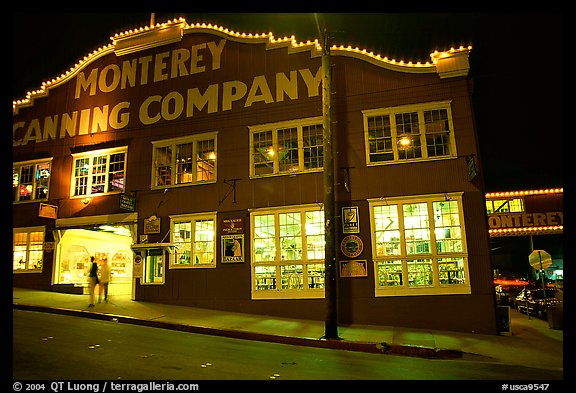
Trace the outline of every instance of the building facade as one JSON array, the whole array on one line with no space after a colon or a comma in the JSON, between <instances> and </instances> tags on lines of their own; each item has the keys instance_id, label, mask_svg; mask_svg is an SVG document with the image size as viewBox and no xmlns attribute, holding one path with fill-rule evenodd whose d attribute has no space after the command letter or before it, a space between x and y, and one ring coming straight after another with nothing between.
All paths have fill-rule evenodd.
<instances>
[{"instance_id":1,"label":"building facade","mask_svg":"<svg viewBox=\"0 0 576 393\"><path fill-rule=\"evenodd\" d=\"M90 255L112 264L111 295L126 294L140 300L307 319L325 318L322 75L321 49L316 42L298 43L292 38L277 39L271 34L252 35L204 24L189 24L181 19L112 36L111 43L89 54L63 75L13 104L13 166L14 286L82 292ZM468 58L470 47L432 53L430 63L403 63L349 47L331 47L333 105L334 187L338 252L338 322L496 333L495 306L483 183L472 105Z\"/></svg>"}]
</instances>

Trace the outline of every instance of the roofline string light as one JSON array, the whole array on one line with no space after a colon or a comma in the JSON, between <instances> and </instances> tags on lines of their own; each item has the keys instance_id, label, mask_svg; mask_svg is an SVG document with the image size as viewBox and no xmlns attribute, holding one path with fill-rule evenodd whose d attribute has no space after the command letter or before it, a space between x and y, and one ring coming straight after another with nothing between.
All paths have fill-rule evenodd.
<instances>
[{"instance_id":1,"label":"roofline string light","mask_svg":"<svg viewBox=\"0 0 576 393\"><path fill-rule=\"evenodd\" d=\"M33 105L34 98L47 96L49 89L66 82L89 63L98 58L114 51L117 41L135 35L146 33L158 29L163 29L180 24L183 34L200 29L211 30L217 33L224 34L235 40L244 41L254 40L267 43L267 48L275 48L287 45L289 52L306 50L315 51L310 54L314 57L321 55L321 46L318 40L302 42L297 42L294 36L279 38L274 37L273 32L258 34L237 32L221 26L203 23L188 24L184 18L180 17L163 23L157 23L153 26L148 25L135 29L127 30L110 37L111 43L101 47L85 56L72 67L61 75L42 83L39 89L27 92L25 98L13 101L13 114L17 113L20 107ZM340 45L332 45L331 50L333 55L340 55L358 57L364 56L373 64L394 69L400 66L404 72L436 72L436 65L438 60L460 52L469 52L472 48L471 46L455 48L443 52L435 51L429 55L433 61L424 63L392 59L355 47Z\"/></svg>"},{"instance_id":2,"label":"roofline string light","mask_svg":"<svg viewBox=\"0 0 576 393\"><path fill-rule=\"evenodd\" d=\"M521 191L516 191L498 192L486 193L485 197L490 199L491 198L498 198L517 197L529 195L535 195L552 194L563 193L563 188L554 188L550 189L529 190Z\"/></svg>"}]
</instances>

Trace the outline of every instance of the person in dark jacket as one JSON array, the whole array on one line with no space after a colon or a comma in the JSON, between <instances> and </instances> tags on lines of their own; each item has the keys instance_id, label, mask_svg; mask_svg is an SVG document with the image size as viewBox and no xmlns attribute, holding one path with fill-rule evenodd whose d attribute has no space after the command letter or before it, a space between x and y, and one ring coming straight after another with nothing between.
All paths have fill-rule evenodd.
<instances>
[{"instance_id":1,"label":"person in dark jacket","mask_svg":"<svg viewBox=\"0 0 576 393\"><path fill-rule=\"evenodd\" d=\"M98 283L98 266L94 259L93 255L90 259L91 259L91 265L88 278L89 280L89 290L90 300L89 307L94 307L95 299L95 290L96 286Z\"/></svg>"}]
</instances>

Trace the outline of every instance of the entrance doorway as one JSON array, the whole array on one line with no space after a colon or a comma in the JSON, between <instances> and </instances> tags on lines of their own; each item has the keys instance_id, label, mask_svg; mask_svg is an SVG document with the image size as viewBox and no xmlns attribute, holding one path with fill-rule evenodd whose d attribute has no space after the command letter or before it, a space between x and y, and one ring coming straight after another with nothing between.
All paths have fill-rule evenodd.
<instances>
[{"instance_id":1,"label":"entrance doorway","mask_svg":"<svg viewBox=\"0 0 576 393\"><path fill-rule=\"evenodd\" d=\"M88 287L88 274L90 266L90 257L93 255L100 268L106 262L110 267L110 281L108 291L108 296L121 295L132 295L132 275L133 253L130 247L133 240L130 225L98 225L84 229L68 229L60 231L60 238L56 248L54 275L54 284L70 284L86 288Z\"/></svg>"}]
</instances>

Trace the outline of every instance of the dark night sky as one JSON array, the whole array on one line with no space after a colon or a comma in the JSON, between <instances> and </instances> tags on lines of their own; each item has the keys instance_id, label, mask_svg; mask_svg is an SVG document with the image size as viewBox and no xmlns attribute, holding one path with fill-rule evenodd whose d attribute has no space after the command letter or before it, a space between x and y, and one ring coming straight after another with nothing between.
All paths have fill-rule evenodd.
<instances>
[{"instance_id":1,"label":"dark night sky","mask_svg":"<svg viewBox=\"0 0 576 393\"><path fill-rule=\"evenodd\" d=\"M562 14L423 13L369 14L347 13L318 14L320 24L326 24L334 44L350 45L399 60L427 62L432 51L463 45L473 47L470 57L471 75L474 81L474 102L478 135L487 191L499 191L557 187L563 186L563 110L564 20ZM23 98L27 91L39 88L42 82L60 75L88 53L110 42L109 37L124 30L149 25L150 13L80 13L30 14L14 13L13 18L13 99ZM217 24L236 31L251 33L273 33L277 37L295 35L297 41L319 38L313 13L234 13L226 14L156 13L156 23L182 16L188 23L203 22Z\"/></svg>"}]
</instances>

